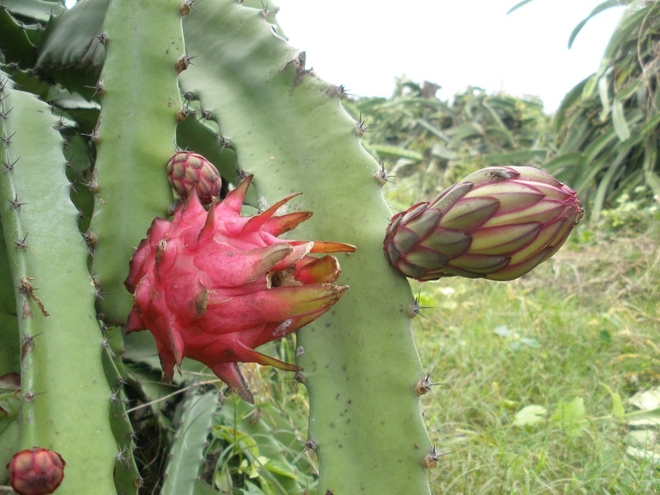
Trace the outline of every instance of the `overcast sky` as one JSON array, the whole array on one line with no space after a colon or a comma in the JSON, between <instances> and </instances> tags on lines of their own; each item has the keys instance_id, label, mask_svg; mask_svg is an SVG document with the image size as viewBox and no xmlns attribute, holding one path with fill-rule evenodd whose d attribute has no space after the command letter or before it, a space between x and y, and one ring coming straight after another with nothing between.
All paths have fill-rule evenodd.
<instances>
[{"instance_id":1,"label":"overcast sky","mask_svg":"<svg viewBox=\"0 0 660 495\"><path fill-rule=\"evenodd\" d=\"M393 90L395 77L405 75L418 82L429 80L443 86L437 96L446 100L469 85L482 87L490 92L502 90L518 96L535 95L542 97L547 112L554 112L566 92L598 68L601 56L622 12L622 8L611 9L593 18L580 33L571 50L566 47L570 33L602 0L535 0L511 14L505 14L518 0L412 0L394 3L381 0L280 0L271 3L279 6L278 20L293 45L307 53L307 66L313 66L317 74L329 82L344 85L353 94L361 96L389 96Z\"/></svg>"}]
</instances>

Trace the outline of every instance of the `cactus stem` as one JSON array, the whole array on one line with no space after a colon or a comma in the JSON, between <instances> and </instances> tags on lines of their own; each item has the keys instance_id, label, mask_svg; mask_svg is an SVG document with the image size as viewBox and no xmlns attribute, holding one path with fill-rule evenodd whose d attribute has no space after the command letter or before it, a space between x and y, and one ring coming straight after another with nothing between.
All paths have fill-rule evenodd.
<instances>
[{"instance_id":1,"label":"cactus stem","mask_svg":"<svg viewBox=\"0 0 660 495\"><path fill-rule=\"evenodd\" d=\"M22 313L22 320L26 320L32 317L32 313L29 307L27 300L23 300Z\"/></svg>"},{"instance_id":2,"label":"cactus stem","mask_svg":"<svg viewBox=\"0 0 660 495\"><path fill-rule=\"evenodd\" d=\"M15 132L13 133L9 136L5 135L7 134L3 132L3 136L0 139L3 145L8 146L11 142L11 138L17 133Z\"/></svg>"},{"instance_id":3,"label":"cactus stem","mask_svg":"<svg viewBox=\"0 0 660 495\"><path fill-rule=\"evenodd\" d=\"M127 470L130 468L129 461L128 447L124 447L117 453L116 458L117 465L118 464L124 464Z\"/></svg>"},{"instance_id":4,"label":"cactus stem","mask_svg":"<svg viewBox=\"0 0 660 495\"><path fill-rule=\"evenodd\" d=\"M190 0L186 0L180 7L179 11L181 16L185 16L189 14L193 9L194 11L194 1Z\"/></svg>"},{"instance_id":5,"label":"cactus stem","mask_svg":"<svg viewBox=\"0 0 660 495\"><path fill-rule=\"evenodd\" d=\"M216 133L215 136L218 140L218 145L215 147L221 147L221 151L225 151L223 150L231 145L230 141L226 138L218 133Z\"/></svg>"},{"instance_id":6,"label":"cactus stem","mask_svg":"<svg viewBox=\"0 0 660 495\"><path fill-rule=\"evenodd\" d=\"M0 112L0 119L1 119L5 120L10 112L13 110L13 106L12 108L5 112Z\"/></svg>"},{"instance_id":7,"label":"cactus stem","mask_svg":"<svg viewBox=\"0 0 660 495\"><path fill-rule=\"evenodd\" d=\"M13 209L18 210L20 210L21 206L28 204L26 203L22 203L18 201L17 195L16 195L14 200L9 200L9 201L11 204Z\"/></svg>"},{"instance_id":8,"label":"cactus stem","mask_svg":"<svg viewBox=\"0 0 660 495\"><path fill-rule=\"evenodd\" d=\"M191 112L190 108L186 105L180 108L176 115L177 122L178 121L182 121L186 119Z\"/></svg>"},{"instance_id":9,"label":"cactus stem","mask_svg":"<svg viewBox=\"0 0 660 495\"><path fill-rule=\"evenodd\" d=\"M380 167L374 175L374 176L380 184L382 186L383 186L388 182L392 183L393 182L388 179L395 176L390 175L389 172L391 168L385 169L384 164L381 163Z\"/></svg>"},{"instance_id":10,"label":"cactus stem","mask_svg":"<svg viewBox=\"0 0 660 495\"><path fill-rule=\"evenodd\" d=\"M101 333L103 336L107 336L108 330L108 326L104 320L100 318L99 317L98 321L101 332ZM104 318L106 317L102 314L99 316L103 316Z\"/></svg>"},{"instance_id":11,"label":"cactus stem","mask_svg":"<svg viewBox=\"0 0 660 495\"><path fill-rule=\"evenodd\" d=\"M20 293L28 298L32 299L37 304L41 311L43 315L47 317L51 315L48 312L45 308L43 303L38 296L37 297L34 293L35 288L29 280L33 280L33 277L27 277L23 276L21 279L21 285L18 289Z\"/></svg>"},{"instance_id":12,"label":"cactus stem","mask_svg":"<svg viewBox=\"0 0 660 495\"><path fill-rule=\"evenodd\" d=\"M446 452L440 453L436 447L437 446L433 446L431 450L425 457L423 461L424 468L431 469L437 467L438 462L441 457L450 454L450 452Z\"/></svg>"},{"instance_id":13,"label":"cactus stem","mask_svg":"<svg viewBox=\"0 0 660 495\"><path fill-rule=\"evenodd\" d=\"M90 248L95 248L98 242L98 237L95 233L90 230L88 230L88 231L82 234L83 239Z\"/></svg>"},{"instance_id":14,"label":"cactus stem","mask_svg":"<svg viewBox=\"0 0 660 495\"><path fill-rule=\"evenodd\" d=\"M96 167L92 173L92 177L91 179L86 185L93 194L98 194L99 190L99 186L97 180L97 170Z\"/></svg>"},{"instance_id":15,"label":"cactus stem","mask_svg":"<svg viewBox=\"0 0 660 495\"><path fill-rule=\"evenodd\" d=\"M202 110L200 119L198 119L198 122L201 121L211 120L211 112L207 110Z\"/></svg>"},{"instance_id":16,"label":"cactus stem","mask_svg":"<svg viewBox=\"0 0 660 495\"><path fill-rule=\"evenodd\" d=\"M345 86L343 84L339 85L333 85L325 92L328 96L332 97L336 95L338 96L340 100L344 100L349 93L346 90Z\"/></svg>"},{"instance_id":17,"label":"cactus stem","mask_svg":"<svg viewBox=\"0 0 660 495\"><path fill-rule=\"evenodd\" d=\"M105 89L104 84L102 80L100 80L93 86L84 86L86 87L94 90L93 96L100 95L98 96L103 96L105 93Z\"/></svg>"},{"instance_id":18,"label":"cactus stem","mask_svg":"<svg viewBox=\"0 0 660 495\"><path fill-rule=\"evenodd\" d=\"M12 162L2 161L5 170L8 172L12 172L14 169L15 165L18 161L21 158L19 157Z\"/></svg>"},{"instance_id":19,"label":"cactus stem","mask_svg":"<svg viewBox=\"0 0 660 495\"><path fill-rule=\"evenodd\" d=\"M87 134L83 133L81 133L82 136L86 136L90 138L90 142L91 140L94 144L99 143L101 138L99 133L98 130L98 123L97 126L93 129L91 133Z\"/></svg>"},{"instance_id":20,"label":"cactus stem","mask_svg":"<svg viewBox=\"0 0 660 495\"><path fill-rule=\"evenodd\" d=\"M106 46L106 45L108 41L108 37L106 34L102 33L100 34L92 36L97 39L97 40L102 46Z\"/></svg>"},{"instance_id":21,"label":"cactus stem","mask_svg":"<svg viewBox=\"0 0 660 495\"><path fill-rule=\"evenodd\" d=\"M420 306L419 301L419 296L418 296L410 303L408 313L409 317L412 318L419 316L425 318L425 316L420 312L424 309L429 309L432 307L424 306Z\"/></svg>"},{"instance_id":22,"label":"cactus stem","mask_svg":"<svg viewBox=\"0 0 660 495\"><path fill-rule=\"evenodd\" d=\"M21 359L23 360L27 354L29 354L34 348L34 340L36 336L41 335L38 334L34 336L24 336L21 342Z\"/></svg>"},{"instance_id":23,"label":"cactus stem","mask_svg":"<svg viewBox=\"0 0 660 495\"><path fill-rule=\"evenodd\" d=\"M13 242L18 250L23 250L27 247L26 240L27 237L29 233L28 231L23 238Z\"/></svg>"},{"instance_id":24,"label":"cactus stem","mask_svg":"<svg viewBox=\"0 0 660 495\"><path fill-rule=\"evenodd\" d=\"M116 390L118 391L113 392L110 397L110 401L111 403L122 402L126 402L120 397L121 387L120 387Z\"/></svg>"},{"instance_id":25,"label":"cactus stem","mask_svg":"<svg viewBox=\"0 0 660 495\"><path fill-rule=\"evenodd\" d=\"M294 379L299 383L303 384L303 386L306 382L306 379L304 375L300 372L296 372L294 376Z\"/></svg>"},{"instance_id":26,"label":"cactus stem","mask_svg":"<svg viewBox=\"0 0 660 495\"><path fill-rule=\"evenodd\" d=\"M287 63L282 70L292 66L296 68L296 76L293 82L293 88L295 88L301 83L304 76L313 72L313 68L306 69L306 51L302 51L297 54L296 58L293 59L288 62Z\"/></svg>"},{"instance_id":27,"label":"cactus stem","mask_svg":"<svg viewBox=\"0 0 660 495\"><path fill-rule=\"evenodd\" d=\"M355 125L357 134L360 139L367 131L367 127L366 123L368 119L362 120L361 114L360 112L359 118Z\"/></svg>"},{"instance_id":28,"label":"cactus stem","mask_svg":"<svg viewBox=\"0 0 660 495\"><path fill-rule=\"evenodd\" d=\"M57 123L53 125L53 129L59 132L61 130L66 127L66 125L63 117L60 117L60 118Z\"/></svg>"},{"instance_id":29,"label":"cactus stem","mask_svg":"<svg viewBox=\"0 0 660 495\"><path fill-rule=\"evenodd\" d=\"M279 12L279 8L277 6L274 11L269 11L269 6L267 2L263 2L263 0L261 1L262 7L262 16L266 19L272 16L274 16Z\"/></svg>"},{"instance_id":30,"label":"cactus stem","mask_svg":"<svg viewBox=\"0 0 660 495\"><path fill-rule=\"evenodd\" d=\"M423 376L420 380L415 387L415 396L419 397L429 392L433 386L439 385L439 383L435 383L431 382L430 378L431 374L430 373Z\"/></svg>"},{"instance_id":31,"label":"cactus stem","mask_svg":"<svg viewBox=\"0 0 660 495\"><path fill-rule=\"evenodd\" d=\"M191 64L192 59L196 57L192 57L187 54L183 54L176 61L174 66L177 74L179 74L187 69Z\"/></svg>"},{"instance_id":32,"label":"cactus stem","mask_svg":"<svg viewBox=\"0 0 660 495\"><path fill-rule=\"evenodd\" d=\"M300 441L304 446L306 450L316 452L318 448L318 446L314 440L313 439L309 439L305 441Z\"/></svg>"}]
</instances>

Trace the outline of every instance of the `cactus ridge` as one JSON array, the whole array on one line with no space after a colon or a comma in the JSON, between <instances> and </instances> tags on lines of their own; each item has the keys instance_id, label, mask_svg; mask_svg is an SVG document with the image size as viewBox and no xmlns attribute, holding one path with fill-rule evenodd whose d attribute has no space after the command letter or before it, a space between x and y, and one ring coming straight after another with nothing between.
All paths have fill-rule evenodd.
<instances>
[{"instance_id":1,"label":"cactus ridge","mask_svg":"<svg viewBox=\"0 0 660 495\"><path fill-rule=\"evenodd\" d=\"M65 159L62 152L63 141L56 129L57 118L52 115L48 106L33 95L14 89L6 73L0 72L0 81L4 81L0 95L4 118L0 119L1 153L5 166L0 171L0 213L13 285L21 350L21 399L19 448L43 447L59 453L67 462L66 475L60 490L84 493L87 486L94 485L100 494L114 493L114 487L106 474L111 472L115 441L107 421L107 398L109 393L99 358L102 340L96 320L93 290L85 264L86 250L80 241L77 225L77 213L69 200L69 184L65 175ZM70 400L72 390L85 407L77 408ZM98 454L90 459L86 454L92 450ZM70 359L72 348L76 353L76 361ZM78 302L71 308L70 297ZM51 173L56 166L59 173ZM48 257L39 255L48 251Z\"/></svg>"},{"instance_id":2,"label":"cactus ridge","mask_svg":"<svg viewBox=\"0 0 660 495\"><path fill-rule=\"evenodd\" d=\"M132 304L131 297L123 288L123 281L129 272L127 261L155 216L165 216L168 207L172 202L172 195L165 171L165 165L174 148L176 125L176 112L181 106L175 62L185 52L181 30L181 18L178 12L178 1L138 4L130 0L123 0L110 3L102 32L107 38L107 55L101 76L106 91L101 97L102 108L97 127L99 137L95 170L98 187L94 216L91 225L99 239L95 252L93 268L106 294L97 306L109 322L124 325ZM124 84L127 78L137 83L129 88ZM144 183L149 184L149 194L143 194ZM170 11L170 16L163 16L162 11Z\"/></svg>"}]
</instances>

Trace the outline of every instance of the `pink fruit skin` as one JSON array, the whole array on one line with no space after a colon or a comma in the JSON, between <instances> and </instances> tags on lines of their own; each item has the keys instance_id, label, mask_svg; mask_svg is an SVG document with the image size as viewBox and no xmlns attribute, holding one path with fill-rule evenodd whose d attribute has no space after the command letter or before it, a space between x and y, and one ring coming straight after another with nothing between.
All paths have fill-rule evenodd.
<instances>
[{"instance_id":1,"label":"pink fruit skin","mask_svg":"<svg viewBox=\"0 0 660 495\"><path fill-rule=\"evenodd\" d=\"M257 216L241 217L240 212L244 196L252 180L250 175L221 202L212 203L207 213L194 192L175 210L172 222L159 218L155 219L131 260L126 286L133 295L134 305L128 317L126 332L148 329L155 338L166 381L172 381L174 365L179 366L184 356L202 362L246 401L252 402L253 398L237 366L236 362L253 362L293 371L301 368L255 351L257 347L293 332L322 315L345 293L347 286L333 284L340 274L339 264L334 256L312 257L309 253L352 252L356 248L343 243L290 241L277 238L311 216L309 212L295 212L279 216L275 215L277 210L296 195L288 196Z\"/></svg>"},{"instance_id":2,"label":"pink fruit skin","mask_svg":"<svg viewBox=\"0 0 660 495\"><path fill-rule=\"evenodd\" d=\"M20 495L45 495L53 493L60 485L64 477L64 468L66 464L59 453L42 448L35 447L16 453L7 465L11 485L14 491Z\"/></svg>"}]
</instances>

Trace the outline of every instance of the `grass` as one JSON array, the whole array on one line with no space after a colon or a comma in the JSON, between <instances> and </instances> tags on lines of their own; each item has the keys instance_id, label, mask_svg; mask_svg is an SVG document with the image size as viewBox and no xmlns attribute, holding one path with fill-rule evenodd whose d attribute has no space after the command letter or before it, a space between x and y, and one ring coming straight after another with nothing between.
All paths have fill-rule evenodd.
<instances>
[{"instance_id":1,"label":"grass","mask_svg":"<svg viewBox=\"0 0 660 495\"><path fill-rule=\"evenodd\" d=\"M507 283L451 278L416 286L422 305L433 305L414 321L415 337L422 360L437 385L424 399L424 412L431 438L440 450L450 452L430 475L435 494L545 494L608 493L619 494L660 493L660 477L652 461L627 456L629 427L618 406L633 410L624 400L635 392L656 386L660 380L660 311L656 308L660 289L659 232L599 239L587 230L573 234L573 239L583 239L565 246L556 256L522 279ZM517 416L526 406L541 406L546 412L527 424L514 426Z\"/></svg>"}]
</instances>

